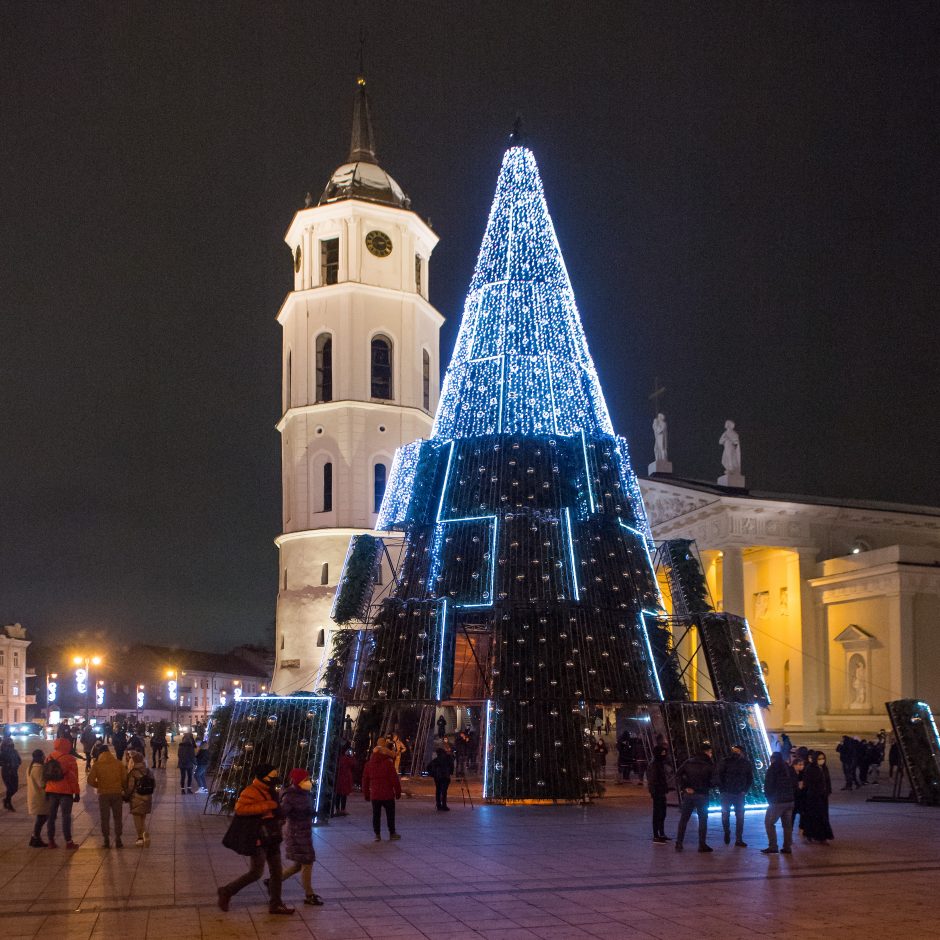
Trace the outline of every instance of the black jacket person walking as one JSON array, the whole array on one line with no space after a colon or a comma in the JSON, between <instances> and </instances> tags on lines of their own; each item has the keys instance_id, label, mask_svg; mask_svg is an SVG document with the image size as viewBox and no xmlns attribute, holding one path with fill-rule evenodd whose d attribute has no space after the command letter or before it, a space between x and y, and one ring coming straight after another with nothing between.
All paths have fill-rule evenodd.
<instances>
[{"instance_id":1,"label":"black jacket person walking","mask_svg":"<svg viewBox=\"0 0 940 940\"><path fill-rule=\"evenodd\" d=\"M653 837L652 841L657 844L666 844L669 840L664 831L664 827L667 811L667 797L669 788L668 784L666 763L667 747L660 745L653 748L653 759L647 771L647 783L653 804L652 819Z\"/></svg>"},{"instance_id":2,"label":"black jacket person walking","mask_svg":"<svg viewBox=\"0 0 940 940\"><path fill-rule=\"evenodd\" d=\"M712 760L712 745L706 742L702 745L699 753L685 761L677 771L677 782L681 800L680 804L681 810L675 846L676 851L682 851L686 828L692 812L696 812L698 819L698 848L700 852L710 852L714 850L706 843L707 831L709 791L715 783L715 767Z\"/></svg>"},{"instance_id":3,"label":"black jacket person walking","mask_svg":"<svg viewBox=\"0 0 940 940\"><path fill-rule=\"evenodd\" d=\"M738 744L732 744L731 754L720 762L718 768L718 781L721 797L721 817L724 835L724 844L730 844L730 813L733 806L735 815L735 846L746 847L743 837L745 817L745 798L753 783L753 768L750 761L744 754L743 748Z\"/></svg>"}]
</instances>

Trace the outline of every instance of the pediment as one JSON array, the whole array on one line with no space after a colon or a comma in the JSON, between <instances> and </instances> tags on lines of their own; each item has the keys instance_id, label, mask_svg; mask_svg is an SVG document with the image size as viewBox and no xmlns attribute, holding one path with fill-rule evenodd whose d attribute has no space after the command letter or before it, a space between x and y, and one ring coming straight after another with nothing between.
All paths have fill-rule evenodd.
<instances>
[{"instance_id":1,"label":"pediment","mask_svg":"<svg viewBox=\"0 0 940 940\"><path fill-rule=\"evenodd\" d=\"M872 635L855 624L850 624L834 638L836 642L843 643L847 643L870 642L874 639Z\"/></svg>"}]
</instances>

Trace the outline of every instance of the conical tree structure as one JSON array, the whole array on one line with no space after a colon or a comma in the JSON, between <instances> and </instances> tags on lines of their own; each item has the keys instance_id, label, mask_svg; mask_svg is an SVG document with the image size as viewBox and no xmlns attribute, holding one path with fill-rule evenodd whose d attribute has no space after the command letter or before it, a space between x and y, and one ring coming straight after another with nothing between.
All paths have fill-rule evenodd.
<instances>
[{"instance_id":1,"label":"conical tree structure","mask_svg":"<svg viewBox=\"0 0 940 940\"><path fill-rule=\"evenodd\" d=\"M535 159L527 148L513 145L504 156L491 213L467 299L454 355L446 374L432 439L403 447L396 456L379 519L379 528L404 530L405 547L398 582L364 634L369 650L355 685L365 701L403 703L443 701L451 694L455 640L466 629L490 631L492 653L484 668L486 704L484 796L498 800L579 799L595 791L592 755L585 729L588 710L601 703L654 702L663 698L656 670L664 655L665 636L654 627L661 602L649 551L649 528L624 440L615 437L545 199Z\"/></svg>"}]
</instances>

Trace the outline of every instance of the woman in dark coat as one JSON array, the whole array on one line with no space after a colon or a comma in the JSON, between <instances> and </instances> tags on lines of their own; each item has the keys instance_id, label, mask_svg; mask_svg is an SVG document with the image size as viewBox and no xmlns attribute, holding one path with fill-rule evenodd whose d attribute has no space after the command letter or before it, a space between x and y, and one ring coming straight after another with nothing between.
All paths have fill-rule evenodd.
<instances>
[{"instance_id":1,"label":"woman in dark coat","mask_svg":"<svg viewBox=\"0 0 940 940\"><path fill-rule=\"evenodd\" d=\"M193 734L186 732L180 741L177 752L178 766L180 773L180 780L181 794L192 793L193 773L196 762L196 744Z\"/></svg>"},{"instance_id":2,"label":"woman in dark coat","mask_svg":"<svg viewBox=\"0 0 940 940\"><path fill-rule=\"evenodd\" d=\"M286 821L285 856L295 864L283 870L282 882L300 871L305 895L305 905L318 906L324 904L322 900L312 889L312 866L315 860L315 853L312 838L313 809L311 802L311 795L312 782L307 771L302 769L293 769L289 775L290 785L281 793L280 806L281 815Z\"/></svg>"},{"instance_id":3,"label":"woman in dark coat","mask_svg":"<svg viewBox=\"0 0 940 940\"><path fill-rule=\"evenodd\" d=\"M821 752L812 752L803 772L803 800L800 821L803 834L809 841L825 844L834 838L829 819L829 797L831 793L831 782L829 777L825 754Z\"/></svg>"},{"instance_id":4,"label":"woman in dark coat","mask_svg":"<svg viewBox=\"0 0 940 940\"><path fill-rule=\"evenodd\" d=\"M338 763L335 788L334 816L347 816L347 799L354 787L354 776L357 766L357 762L351 749L341 755Z\"/></svg>"}]
</instances>

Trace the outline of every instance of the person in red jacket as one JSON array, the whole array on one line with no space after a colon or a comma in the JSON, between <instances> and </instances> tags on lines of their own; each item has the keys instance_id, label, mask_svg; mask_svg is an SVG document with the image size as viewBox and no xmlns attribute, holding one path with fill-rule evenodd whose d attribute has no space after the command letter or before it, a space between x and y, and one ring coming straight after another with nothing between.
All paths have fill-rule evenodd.
<instances>
[{"instance_id":1,"label":"person in red jacket","mask_svg":"<svg viewBox=\"0 0 940 940\"><path fill-rule=\"evenodd\" d=\"M49 799L48 838L48 846L53 849L57 847L55 840L55 825L58 814L62 814L62 827L67 849L73 850L79 847L72 839L72 827L71 822L73 802L79 802L80 792L76 759L72 752L73 746L71 735L56 738L52 753L46 759L46 763L57 762L59 769L51 773L47 769L44 775L45 781L45 791Z\"/></svg>"},{"instance_id":2,"label":"person in red jacket","mask_svg":"<svg viewBox=\"0 0 940 940\"><path fill-rule=\"evenodd\" d=\"M402 837L395 830L395 800L401 797L401 785L394 763L395 751L389 749L385 738L380 738L363 772L362 787L364 798L372 803L373 819L374 841L381 841L381 814L384 807L390 840L398 840Z\"/></svg>"},{"instance_id":3,"label":"person in red jacket","mask_svg":"<svg viewBox=\"0 0 940 940\"><path fill-rule=\"evenodd\" d=\"M334 809L334 816L347 816L347 797L352 792L354 783L354 774L357 762L350 747L341 756L338 763L335 788Z\"/></svg>"}]
</instances>

